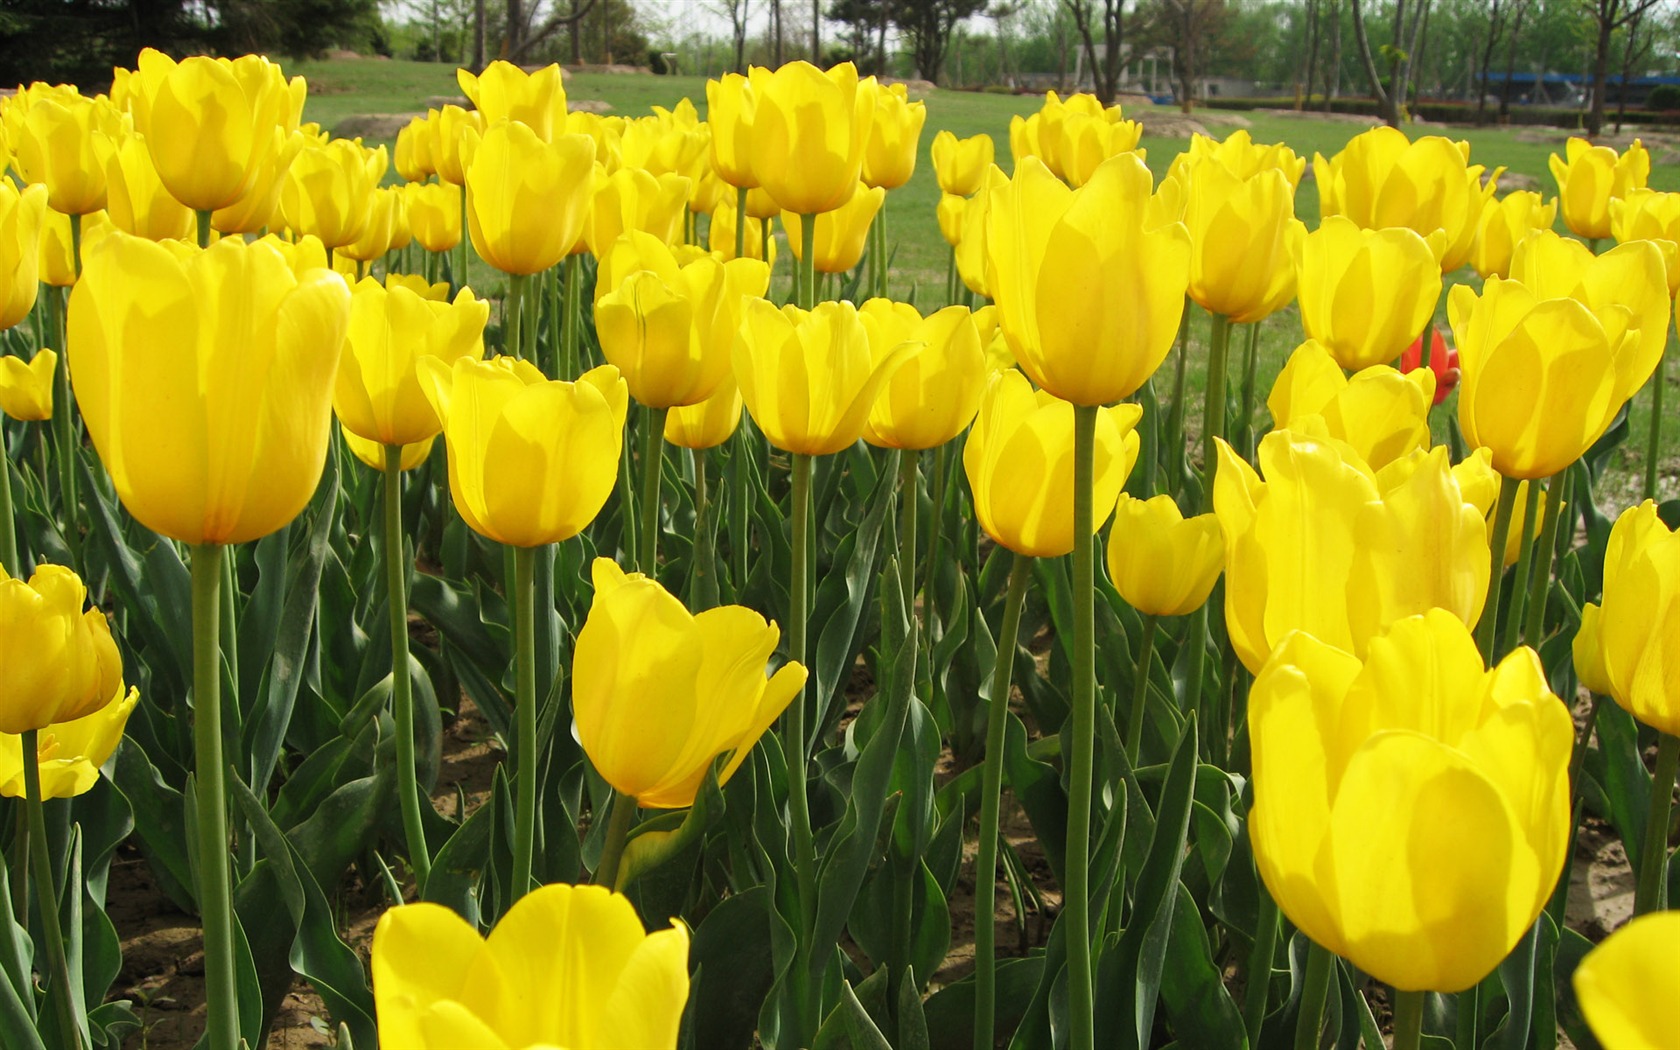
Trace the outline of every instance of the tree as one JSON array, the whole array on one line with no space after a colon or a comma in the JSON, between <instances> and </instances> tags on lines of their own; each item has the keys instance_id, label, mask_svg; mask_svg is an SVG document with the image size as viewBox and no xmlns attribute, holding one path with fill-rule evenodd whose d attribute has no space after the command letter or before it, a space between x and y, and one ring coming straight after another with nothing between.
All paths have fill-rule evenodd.
<instances>
[{"instance_id":1,"label":"tree","mask_svg":"<svg viewBox=\"0 0 1680 1050\"><path fill-rule=\"evenodd\" d=\"M1407 0L1395 0L1392 23L1392 43L1381 45L1381 53L1388 63L1388 74L1386 78L1379 71L1371 50L1369 34L1366 29L1360 0L1351 0L1356 45L1377 101L1379 114L1386 123L1396 127L1401 123L1409 84L1430 0L1412 0L1409 22Z\"/></svg>"},{"instance_id":2,"label":"tree","mask_svg":"<svg viewBox=\"0 0 1680 1050\"><path fill-rule=\"evenodd\" d=\"M733 49L733 70L737 73L745 75L747 68L745 58L747 30L750 15L749 0L715 0L710 6L712 10L727 15L731 24L731 41Z\"/></svg>"},{"instance_id":3,"label":"tree","mask_svg":"<svg viewBox=\"0 0 1680 1050\"><path fill-rule=\"evenodd\" d=\"M1614 32L1640 19L1657 4L1658 0L1581 0L1596 29L1596 39L1591 76L1591 105L1584 121L1584 128L1588 137L1596 137L1601 131L1604 125L1606 82Z\"/></svg>"},{"instance_id":4,"label":"tree","mask_svg":"<svg viewBox=\"0 0 1680 1050\"><path fill-rule=\"evenodd\" d=\"M960 22L984 9L985 0L895 0L891 9L893 21L907 40L915 66L922 78L937 82L954 28Z\"/></svg>"},{"instance_id":5,"label":"tree","mask_svg":"<svg viewBox=\"0 0 1680 1050\"><path fill-rule=\"evenodd\" d=\"M1134 34L1153 45L1170 48L1177 95L1182 112L1189 113L1193 109L1195 88L1202 57L1216 49L1222 36L1230 26L1235 10L1223 0L1159 0L1148 12L1141 26L1134 19Z\"/></svg>"},{"instance_id":6,"label":"tree","mask_svg":"<svg viewBox=\"0 0 1680 1050\"><path fill-rule=\"evenodd\" d=\"M1124 37L1124 0L1101 0L1101 33L1105 48L1102 62L1098 61L1096 50L1096 28L1093 23L1097 17L1097 0L1063 0L1081 40L1093 79L1094 93L1105 107L1111 104L1118 93L1119 81L1123 68L1121 62Z\"/></svg>"}]
</instances>

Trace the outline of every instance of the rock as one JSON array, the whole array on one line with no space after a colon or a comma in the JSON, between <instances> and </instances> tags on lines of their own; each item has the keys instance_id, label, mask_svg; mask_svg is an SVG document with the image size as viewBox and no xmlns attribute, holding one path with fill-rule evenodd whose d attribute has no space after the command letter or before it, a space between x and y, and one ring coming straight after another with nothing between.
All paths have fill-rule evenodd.
<instances>
[{"instance_id":1,"label":"rock","mask_svg":"<svg viewBox=\"0 0 1680 1050\"><path fill-rule=\"evenodd\" d=\"M1138 113L1135 118L1142 124L1144 135L1149 136L1187 139L1196 134L1207 135L1206 127L1196 120L1178 113L1162 110Z\"/></svg>"},{"instance_id":2,"label":"rock","mask_svg":"<svg viewBox=\"0 0 1680 1050\"><path fill-rule=\"evenodd\" d=\"M604 100L590 99L567 98L567 110L574 112L586 112L600 114L611 112L614 107Z\"/></svg>"},{"instance_id":3,"label":"rock","mask_svg":"<svg viewBox=\"0 0 1680 1050\"><path fill-rule=\"evenodd\" d=\"M345 118L332 129L332 134L339 138L361 138L367 141L394 140L399 131L413 119L425 114L360 114Z\"/></svg>"}]
</instances>

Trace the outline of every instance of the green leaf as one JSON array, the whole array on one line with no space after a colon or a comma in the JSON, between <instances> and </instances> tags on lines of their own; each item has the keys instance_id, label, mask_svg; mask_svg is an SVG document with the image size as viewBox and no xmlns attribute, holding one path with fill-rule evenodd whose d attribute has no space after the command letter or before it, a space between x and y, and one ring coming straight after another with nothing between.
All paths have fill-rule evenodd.
<instances>
[{"instance_id":1,"label":"green leaf","mask_svg":"<svg viewBox=\"0 0 1680 1050\"><path fill-rule=\"evenodd\" d=\"M746 1050L751 1044L758 1013L773 980L768 889L760 885L726 898L708 913L695 932L690 955L694 975L690 993L689 1035L694 1047L709 1050Z\"/></svg>"},{"instance_id":2,"label":"green leaf","mask_svg":"<svg viewBox=\"0 0 1680 1050\"><path fill-rule=\"evenodd\" d=\"M1173 899L1170 935L1160 982L1160 996L1175 1037L1186 1046L1242 1048L1247 1046L1247 1036L1242 1015L1224 985L1219 967L1215 964L1201 913L1187 889L1181 886Z\"/></svg>"},{"instance_id":3,"label":"green leaf","mask_svg":"<svg viewBox=\"0 0 1680 1050\"><path fill-rule=\"evenodd\" d=\"M974 978L970 975L939 990L922 1005L930 1040L930 1050L972 1050L975 1001ZM1040 953L1024 957L1000 959L996 969L996 1031L1006 1034L1012 1032L1020 1022L1044 970L1044 955Z\"/></svg>"}]
</instances>

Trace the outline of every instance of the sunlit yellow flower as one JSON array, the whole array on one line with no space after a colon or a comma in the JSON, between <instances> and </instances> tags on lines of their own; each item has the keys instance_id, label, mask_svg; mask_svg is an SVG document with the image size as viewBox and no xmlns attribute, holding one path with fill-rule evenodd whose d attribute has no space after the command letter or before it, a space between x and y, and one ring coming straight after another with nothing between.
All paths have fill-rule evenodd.
<instances>
[{"instance_id":1,"label":"sunlit yellow flower","mask_svg":"<svg viewBox=\"0 0 1680 1050\"><path fill-rule=\"evenodd\" d=\"M38 296L42 230L46 212L47 194L44 187L27 187L20 193L8 177L0 176L0 331L12 327L27 317Z\"/></svg>"},{"instance_id":2,"label":"sunlit yellow flower","mask_svg":"<svg viewBox=\"0 0 1680 1050\"><path fill-rule=\"evenodd\" d=\"M1440 270L1433 245L1408 228L1363 229L1341 216L1330 216L1300 242L1297 259L1299 302L1304 333L1324 346L1344 369L1355 370L1394 360L1420 334L1434 313L1441 290Z\"/></svg>"},{"instance_id":3,"label":"sunlit yellow flower","mask_svg":"<svg viewBox=\"0 0 1680 1050\"><path fill-rule=\"evenodd\" d=\"M254 234L284 222L280 209L280 195L293 162L309 140L300 130L287 133L276 127L272 132L281 143L257 168L249 190L235 204L213 211L211 224L214 230L227 234Z\"/></svg>"},{"instance_id":4,"label":"sunlit yellow flower","mask_svg":"<svg viewBox=\"0 0 1680 1050\"><path fill-rule=\"evenodd\" d=\"M386 445L362 438L341 425L341 430L346 446L357 459L373 470L383 472L386 468ZM414 469L427 461L436 439L435 435L421 441L403 445L399 458L399 471L404 472Z\"/></svg>"},{"instance_id":5,"label":"sunlit yellow flower","mask_svg":"<svg viewBox=\"0 0 1680 1050\"><path fill-rule=\"evenodd\" d=\"M968 199L962 211L962 225L955 247L955 260L959 276L966 288L983 298L992 299L990 280L991 269L987 250L988 234L994 191L1009 187L1010 179L994 164L985 173L980 191Z\"/></svg>"},{"instance_id":6,"label":"sunlit yellow flower","mask_svg":"<svg viewBox=\"0 0 1680 1050\"><path fill-rule=\"evenodd\" d=\"M732 196L726 196L712 213L708 234L708 248L726 261L734 258L735 234L737 212L736 203ZM769 238L767 260L764 255L766 246L764 234L765 224L773 220L755 218L748 214L743 239L744 257L768 262L773 268L777 254L776 238Z\"/></svg>"},{"instance_id":7,"label":"sunlit yellow flower","mask_svg":"<svg viewBox=\"0 0 1680 1050\"><path fill-rule=\"evenodd\" d=\"M75 239L69 216L47 209L44 213L40 230L37 274L41 282L54 287L69 288L76 284L78 277L75 258ZM99 241L114 229L104 210L81 216L81 253L84 260Z\"/></svg>"},{"instance_id":8,"label":"sunlit yellow flower","mask_svg":"<svg viewBox=\"0 0 1680 1050\"><path fill-rule=\"evenodd\" d=\"M448 252L459 244L461 236L461 187L445 182L412 185L408 191L407 210L410 229L414 239L430 252Z\"/></svg>"},{"instance_id":9,"label":"sunlit yellow flower","mask_svg":"<svg viewBox=\"0 0 1680 1050\"><path fill-rule=\"evenodd\" d=\"M379 445L407 445L426 440L442 431L442 423L425 393L418 374L418 361L423 358L436 358L449 368L460 358L479 359L484 353L482 334L489 315L489 304L463 287L453 304L424 297L399 283L388 287L373 278L364 278L353 291L344 353L340 359L333 399L335 412L348 431Z\"/></svg>"},{"instance_id":10,"label":"sunlit yellow flower","mask_svg":"<svg viewBox=\"0 0 1680 1050\"><path fill-rule=\"evenodd\" d=\"M874 116L878 86L871 80L860 83L854 66L848 61L825 72L807 62L796 60L773 71L755 66L748 71L756 106L753 117L751 162L758 182L784 210L804 214L817 214L838 208L852 195L858 182Z\"/></svg>"},{"instance_id":11,"label":"sunlit yellow flower","mask_svg":"<svg viewBox=\"0 0 1680 1050\"><path fill-rule=\"evenodd\" d=\"M443 181L459 186L465 186L466 158L461 155L465 134L469 129L482 136L487 126L482 114L476 110L469 110L447 103L442 109L428 112L428 124L436 113L436 139L434 160L438 177Z\"/></svg>"},{"instance_id":12,"label":"sunlit yellow flower","mask_svg":"<svg viewBox=\"0 0 1680 1050\"><path fill-rule=\"evenodd\" d=\"M280 205L287 224L296 234L316 236L331 251L353 244L365 231L369 222L373 197L386 163L384 147L368 152L352 140L333 139L324 146L304 148L291 164L281 190Z\"/></svg>"},{"instance_id":13,"label":"sunlit yellow flower","mask_svg":"<svg viewBox=\"0 0 1680 1050\"><path fill-rule=\"evenodd\" d=\"M157 176L144 142L137 136L129 136L116 147L108 163L108 216L115 226L129 233L155 240L191 238L196 228L196 221L192 211L174 199Z\"/></svg>"},{"instance_id":14,"label":"sunlit yellow flower","mask_svg":"<svg viewBox=\"0 0 1680 1050\"><path fill-rule=\"evenodd\" d=\"M1680 733L1680 688L1676 688L1671 670L1680 659L1680 537L1661 520L1654 502L1648 500L1623 512L1613 527L1605 554L1603 600L1594 615L1597 639L1597 667L1603 670L1603 680L1595 684L1638 720L1668 734ZM1588 620L1583 615L1582 634L1588 634Z\"/></svg>"},{"instance_id":15,"label":"sunlit yellow flower","mask_svg":"<svg viewBox=\"0 0 1680 1050\"><path fill-rule=\"evenodd\" d=\"M1531 191L1516 191L1488 204L1483 211L1469 259L1470 266L1484 279L1490 276L1509 277L1512 256L1517 245L1534 230L1549 230L1555 221L1557 206L1556 198L1544 204L1539 193Z\"/></svg>"},{"instance_id":16,"label":"sunlit yellow flower","mask_svg":"<svg viewBox=\"0 0 1680 1050\"><path fill-rule=\"evenodd\" d=\"M16 734L82 718L116 699L122 679L122 663L104 614L98 608L84 609L86 590L80 578L68 568L41 563L27 581L10 577L0 565L0 650L8 670L0 689L0 733Z\"/></svg>"},{"instance_id":17,"label":"sunlit yellow flower","mask_svg":"<svg viewBox=\"0 0 1680 1050\"><path fill-rule=\"evenodd\" d=\"M130 688L124 696L119 676L116 695L105 705L82 717L46 725L39 732L35 759L38 765L42 800L74 797L91 789L98 780L100 769L115 751L122 738L127 719L138 702L138 689ZM0 795L16 798L26 797L24 761L21 736L0 732Z\"/></svg>"},{"instance_id":18,"label":"sunlit yellow flower","mask_svg":"<svg viewBox=\"0 0 1680 1050\"><path fill-rule=\"evenodd\" d=\"M1101 163L1122 153L1135 152L1142 161L1145 151L1138 149L1143 127L1138 122L1118 119L1119 107L1112 107L1109 112L1094 115L1082 112L1068 111L1050 123L1049 128L1056 138L1047 162L1053 161L1052 170L1074 187L1084 186Z\"/></svg>"},{"instance_id":19,"label":"sunlit yellow flower","mask_svg":"<svg viewBox=\"0 0 1680 1050\"><path fill-rule=\"evenodd\" d=\"M943 194L966 198L978 191L986 171L994 162L994 145L991 136L983 133L959 140L950 130L941 130L934 138L931 145L931 158L937 181Z\"/></svg>"},{"instance_id":20,"label":"sunlit yellow flower","mask_svg":"<svg viewBox=\"0 0 1680 1050\"><path fill-rule=\"evenodd\" d=\"M598 170L594 176L592 204L584 233L585 242L592 254L601 255L623 234L632 231L647 232L668 245L681 241L691 181L685 176L667 173L657 177L639 168L623 168L609 176Z\"/></svg>"},{"instance_id":21,"label":"sunlit yellow flower","mask_svg":"<svg viewBox=\"0 0 1680 1050\"><path fill-rule=\"evenodd\" d=\"M709 165L710 133L708 126L699 120L697 111L691 100L683 97L671 110L655 104L651 116L625 121L620 132L619 147L622 166L641 168L654 175L677 174L695 181Z\"/></svg>"},{"instance_id":22,"label":"sunlit yellow flower","mask_svg":"<svg viewBox=\"0 0 1680 1050\"><path fill-rule=\"evenodd\" d=\"M946 243L954 248L961 242L967 208L970 202L965 197L949 194L942 194L936 209L936 216L941 234Z\"/></svg>"},{"instance_id":23,"label":"sunlit yellow flower","mask_svg":"<svg viewBox=\"0 0 1680 1050\"><path fill-rule=\"evenodd\" d=\"M865 186L893 189L906 184L914 172L920 136L926 117L926 107L923 101L908 101L905 85L895 84L875 91L875 108L861 172L861 179Z\"/></svg>"},{"instance_id":24,"label":"sunlit yellow flower","mask_svg":"<svg viewBox=\"0 0 1680 1050\"><path fill-rule=\"evenodd\" d=\"M1625 198L1612 198L1610 205L1613 232L1620 243L1644 238L1656 242L1663 253L1671 298L1680 290L1680 193L1635 189L1626 194Z\"/></svg>"},{"instance_id":25,"label":"sunlit yellow flower","mask_svg":"<svg viewBox=\"0 0 1680 1050\"><path fill-rule=\"evenodd\" d=\"M953 305L924 318L913 306L878 298L866 301L859 310L875 360L884 360L906 342L914 348L881 390L871 410L862 437L871 444L883 447L916 450L935 448L955 438L973 420L988 375L978 333L968 308Z\"/></svg>"},{"instance_id":26,"label":"sunlit yellow flower","mask_svg":"<svg viewBox=\"0 0 1680 1050\"><path fill-rule=\"evenodd\" d=\"M1110 578L1121 597L1141 613L1158 616L1179 616L1192 612L1204 605L1223 567L1224 550L1218 517L1210 513L1184 519L1173 497L1163 494L1144 501L1122 493L1115 510L1115 525L1110 534L1107 557Z\"/></svg>"},{"instance_id":27,"label":"sunlit yellow flower","mask_svg":"<svg viewBox=\"0 0 1680 1050\"><path fill-rule=\"evenodd\" d=\"M52 349L42 348L26 363L22 357L8 355L0 358L0 409L13 419L25 421L38 421L50 419L53 411L53 382L58 356Z\"/></svg>"},{"instance_id":28,"label":"sunlit yellow flower","mask_svg":"<svg viewBox=\"0 0 1680 1050\"><path fill-rule=\"evenodd\" d=\"M865 250L868 232L885 201L886 189L869 188L860 184L854 194L840 207L816 216L814 220L813 266L818 273L847 273L858 265ZM799 213L787 211L781 215L795 259L802 260L803 242L803 225Z\"/></svg>"},{"instance_id":29,"label":"sunlit yellow flower","mask_svg":"<svg viewBox=\"0 0 1680 1050\"><path fill-rule=\"evenodd\" d=\"M1373 365L1347 377L1328 352L1318 342L1308 341L1295 350L1276 380L1266 403L1276 429L1301 429L1309 416L1321 418L1329 436L1349 444L1374 471L1417 450L1427 450L1430 440L1428 417L1435 386L1433 372L1421 368L1404 374L1389 365Z\"/></svg>"},{"instance_id":30,"label":"sunlit yellow flower","mask_svg":"<svg viewBox=\"0 0 1680 1050\"><path fill-rule=\"evenodd\" d=\"M1639 330L1637 354L1618 364L1622 384L1630 393L1642 386L1655 367L1666 345L1672 307L1667 289L1662 247L1651 241L1623 243L1597 256L1579 241L1548 230L1536 230L1518 244L1512 258L1511 278L1524 284L1541 299L1572 297L1602 319L1617 307L1631 312L1631 326Z\"/></svg>"},{"instance_id":31,"label":"sunlit yellow flower","mask_svg":"<svg viewBox=\"0 0 1680 1050\"><path fill-rule=\"evenodd\" d=\"M1307 230L1293 214L1294 190L1283 171L1267 167L1245 178L1211 155L1180 168L1185 194L1184 222L1192 245L1188 295L1202 307L1238 323L1256 322L1279 310L1295 296L1296 259Z\"/></svg>"},{"instance_id":32,"label":"sunlit yellow flower","mask_svg":"<svg viewBox=\"0 0 1680 1050\"><path fill-rule=\"evenodd\" d=\"M1571 978L1584 1019L1601 1045L1614 1050L1661 1050L1672 1042L1680 1021L1680 923L1680 911L1662 911L1636 917L1583 957Z\"/></svg>"},{"instance_id":33,"label":"sunlit yellow flower","mask_svg":"<svg viewBox=\"0 0 1680 1050\"><path fill-rule=\"evenodd\" d=\"M1188 151L1177 156L1169 169L1169 175L1175 174L1183 167L1214 159L1237 177L1246 180L1266 170L1278 170L1284 174L1292 189L1297 188L1305 170L1307 159L1298 155L1286 144L1262 144L1253 142L1247 130L1238 128L1221 140L1204 135L1192 134Z\"/></svg>"},{"instance_id":34,"label":"sunlit yellow flower","mask_svg":"<svg viewBox=\"0 0 1680 1050\"><path fill-rule=\"evenodd\" d=\"M698 450L716 447L731 437L738 427L743 408L743 400L734 377L730 373L707 400L692 405L673 408L668 412L663 433L665 441L675 446Z\"/></svg>"},{"instance_id":35,"label":"sunlit yellow flower","mask_svg":"<svg viewBox=\"0 0 1680 1050\"><path fill-rule=\"evenodd\" d=\"M436 124L425 117L417 116L399 129L393 150L393 165L404 180L413 183L423 183L436 172L435 152L436 146Z\"/></svg>"},{"instance_id":36,"label":"sunlit yellow flower","mask_svg":"<svg viewBox=\"0 0 1680 1050\"><path fill-rule=\"evenodd\" d=\"M73 87L36 84L14 96L10 104L21 109L21 117L11 123L10 145L16 169L27 183L46 185L50 208L64 214L86 214L107 207L107 166L122 135L121 119L106 98L81 96Z\"/></svg>"},{"instance_id":37,"label":"sunlit yellow flower","mask_svg":"<svg viewBox=\"0 0 1680 1050\"><path fill-rule=\"evenodd\" d=\"M464 131L469 232L476 252L489 264L508 274L528 275L541 272L563 259L578 241L592 202L593 141L582 135L560 135L551 143L542 142L530 129L515 121L493 125L482 137L470 128Z\"/></svg>"},{"instance_id":38,"label":"sunlit yellow flower","mask_svg":"<svg viewBox=\"0 0 1680 1050\"><path fill-rule=\"evenodd\" d=\"M708 121L711 127L710 154L713 169L722 180L734 187L751 188L759 184L752 165L754 143L752 132L757 103L748 77L734 73L724 73L722 78L707 81Z\"/></svg>"},{"instance_id":39,"label":"sunlit yellow flower","mask_svg":"<svg viewBox=\"0 0 1680 1050\"><path fill-rule=\"evenodd\" d=\"M407 238L407 225L404 210L404 196L400 188L393 186L375 188L366 201L367 221L361 233L354 241L337 249L340 257L365 264L380 259L390 250L397 247L396 241L399 235Z\"/></svg>"},{"instance_id":40,"label":"sunlit yellow flower","mask_svg":"<svg viewBox=\"0 0 1680 1050\"><path fill-rule=\"evenodd\" d=\"M1611 199L1627 198L1631 191L1646 187L1651 165L1650 155L1639 139L1635 139L1626 152L1619 155L1609 146L1595 146L1586 139L1571 136L1567 143L1565 157L1550 155L1549 166L1557 185L1564 221L1572 232L1589 239L1602 239L1612 235Z\"/></svg>"},{"instance_id":41,"label":"sunlit yellow flower","mask_svg":"<svg viewBox=\"0 0 1680 1050\"><path fill-rule=\"evenodd\" d=\"M558 131L562 134L566 113L566 96L560 67L553 63L530 74L508 61L494 60L477 76L466 69L457 69L457 80L464 94L471 100L488 127L504 119L518 121L526 125L543 141L550 141Z\"/></svg>"}]
</instances>

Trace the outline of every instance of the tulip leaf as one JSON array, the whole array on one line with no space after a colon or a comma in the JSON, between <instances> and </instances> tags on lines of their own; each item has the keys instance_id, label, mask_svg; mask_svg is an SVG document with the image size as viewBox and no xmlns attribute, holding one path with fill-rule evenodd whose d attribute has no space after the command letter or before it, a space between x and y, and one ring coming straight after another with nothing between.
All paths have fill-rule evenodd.
<instances>
[{"instance_id":1,"label":"tulip leaf","mask_svg":"<svg viewBox=\"0 0 1680 1050\"><path fill-rule=\"evenodd\" d=\"M1001 711L1006 720L1004 759L1006 778L1015 797L1025 811L1058 885L1064 878L1066 851L1066 833L1068 801L1055 768L1032 758L1028 752L1025 726L1012 712Z\"/></svg>"},{"instance_id":2,"label":"tulip leaf","mask_svg":"<svg viewBox=\"0 0 1680 1050\"><path fill-rule=\"evenodd\" d=\"M482 925L476 888L486 866L495 809L493 805L486 804L480 806L458 827L432 859L432 866L420 899L449 906L475 927Z\"/></svg>"},{"instance_id":3,"label":"tulip leaf","mask_svg":"<svg viewBox=\"0 0 1680 1050\"><path fill-rule=\"evenodd\" d=\"M1623 841L1633 870L1638 871L1649 799L1651 778L1642 761L1638 724L1622 707L1612 703L1599 703L1596 724L1599 748L1588 750L1583 763L1590 775L1583 785L1589 803L1610 821Z\"/></svg>"},{"instance_id":4,"label":"tulip leaf","mask_svg":"<svg viewBox=\"0 0 1680 1050\"><path fill-rule=\"evenodd\" d=\"M1539 946L1541 920L1538 920L1522 937L1496 971L1504 989L1509 1008L1505 1017L1481 1045L1499 1050L1524 1050L1528 1043L1535 997L1537 992L1535 971Z\"/></svg>"},{"instance_id":5,"label":"tulip leaf","mask_svg":"<svg viewBox=\"0 0 1680 1050\"><path fill-rule=\"evenodd\" d=\"M691 985L688 1036L693 1047L723 1050L744 1050L751 1044L758 1011L773 981L769 915L770 897L767 888L758 886L723 899L700 923L694 935L690 956L695 975Z\"/></svg>"},{"instance_id":6,"label":"tulip leaf","mask_svg":"<svg viewBox=\"0 0 1680 1050\"><path fill-rule=\"evenodd\" d=\"M185 801L181 792L163 781L138 741L130 737L122 742L116 753L114 782L127 800L133 812L138 843L160 888L183 910L195 910L196 896L188 852L189 837L184 819Z\"/></svg>"},{"instance_id":7,"label":"tulip leaf","mask_svg":"<svg viewBox=\"0 0 1680 1050\"><path fill-rule=\"evenodd\" d=\"M31 1015L25 999L21 996L10 980L0 981L0 1043L18 1050L45 1050L35 1019ZM10 917L0 920L10 922Z\"/></svg>"},{"instance_id":8,"label":"tulip leaf","mask_svg":"<svg viewBox=\"0 0 1680 1050\"><path fill-rule=\"evenodd\" d=\"M1201 913L1187 889L1181 885L1174 897L1169 940L1160 982L1160 998L1175 1036L1182 1045L1239 1048L1247 1046L1247 1036L1242 1015L1223 983L1221 971L1214 961Z\"/></svg>"},{"instance_id":9,"label":"tulip leaf","mask_svg":"<svg viewBox=\"0 0 1680 1050\"><path fill-rule=\"evenodd\" d=\"M817 587L810 620L815 657L809 694L815 698L817 715L812 727L826 733L843 710L843 691L863 642L861 628L876 574L877 555L883 522L890 502L883 497L892 485L891 474L883 471L862 522L834 547L834 567L844 566L844 571L831 571L821 576Z\"/></svg>"},{"instance_id":10,"label":"tulip leaf","mask_svg":"<svg viewBox=\"0 0 1680 1050\"><path fill-rule=\"evenodd\" d=\"M972 1047L975 1004L975 981L970 975L941 989L923 1003L923 1013L928 1030L930 1050L968 1050ZM996 1013L995 1024L997 1033L1008 1035L1018 1026L1043 972L1044 956L1040 953L1024 957L999 959L996 969L995 1007Z\"/></svg>"},{"instance_id":11,"label":"tulip leaf","mask_svg":"<svg viewBox=\"0 0 1680 1050\"><path fill-rule=\"evenodd\" d=\"M513 661L512 632L498 597L492 609L488 604L494 595L480 588L457 585L435 575L416 573L410 598L411 608L422 615L442 635L444 653L466 691L497 733L506 738L511 731L512 698L502 685L502 677Z\"/></svg>"}]
</instances>

